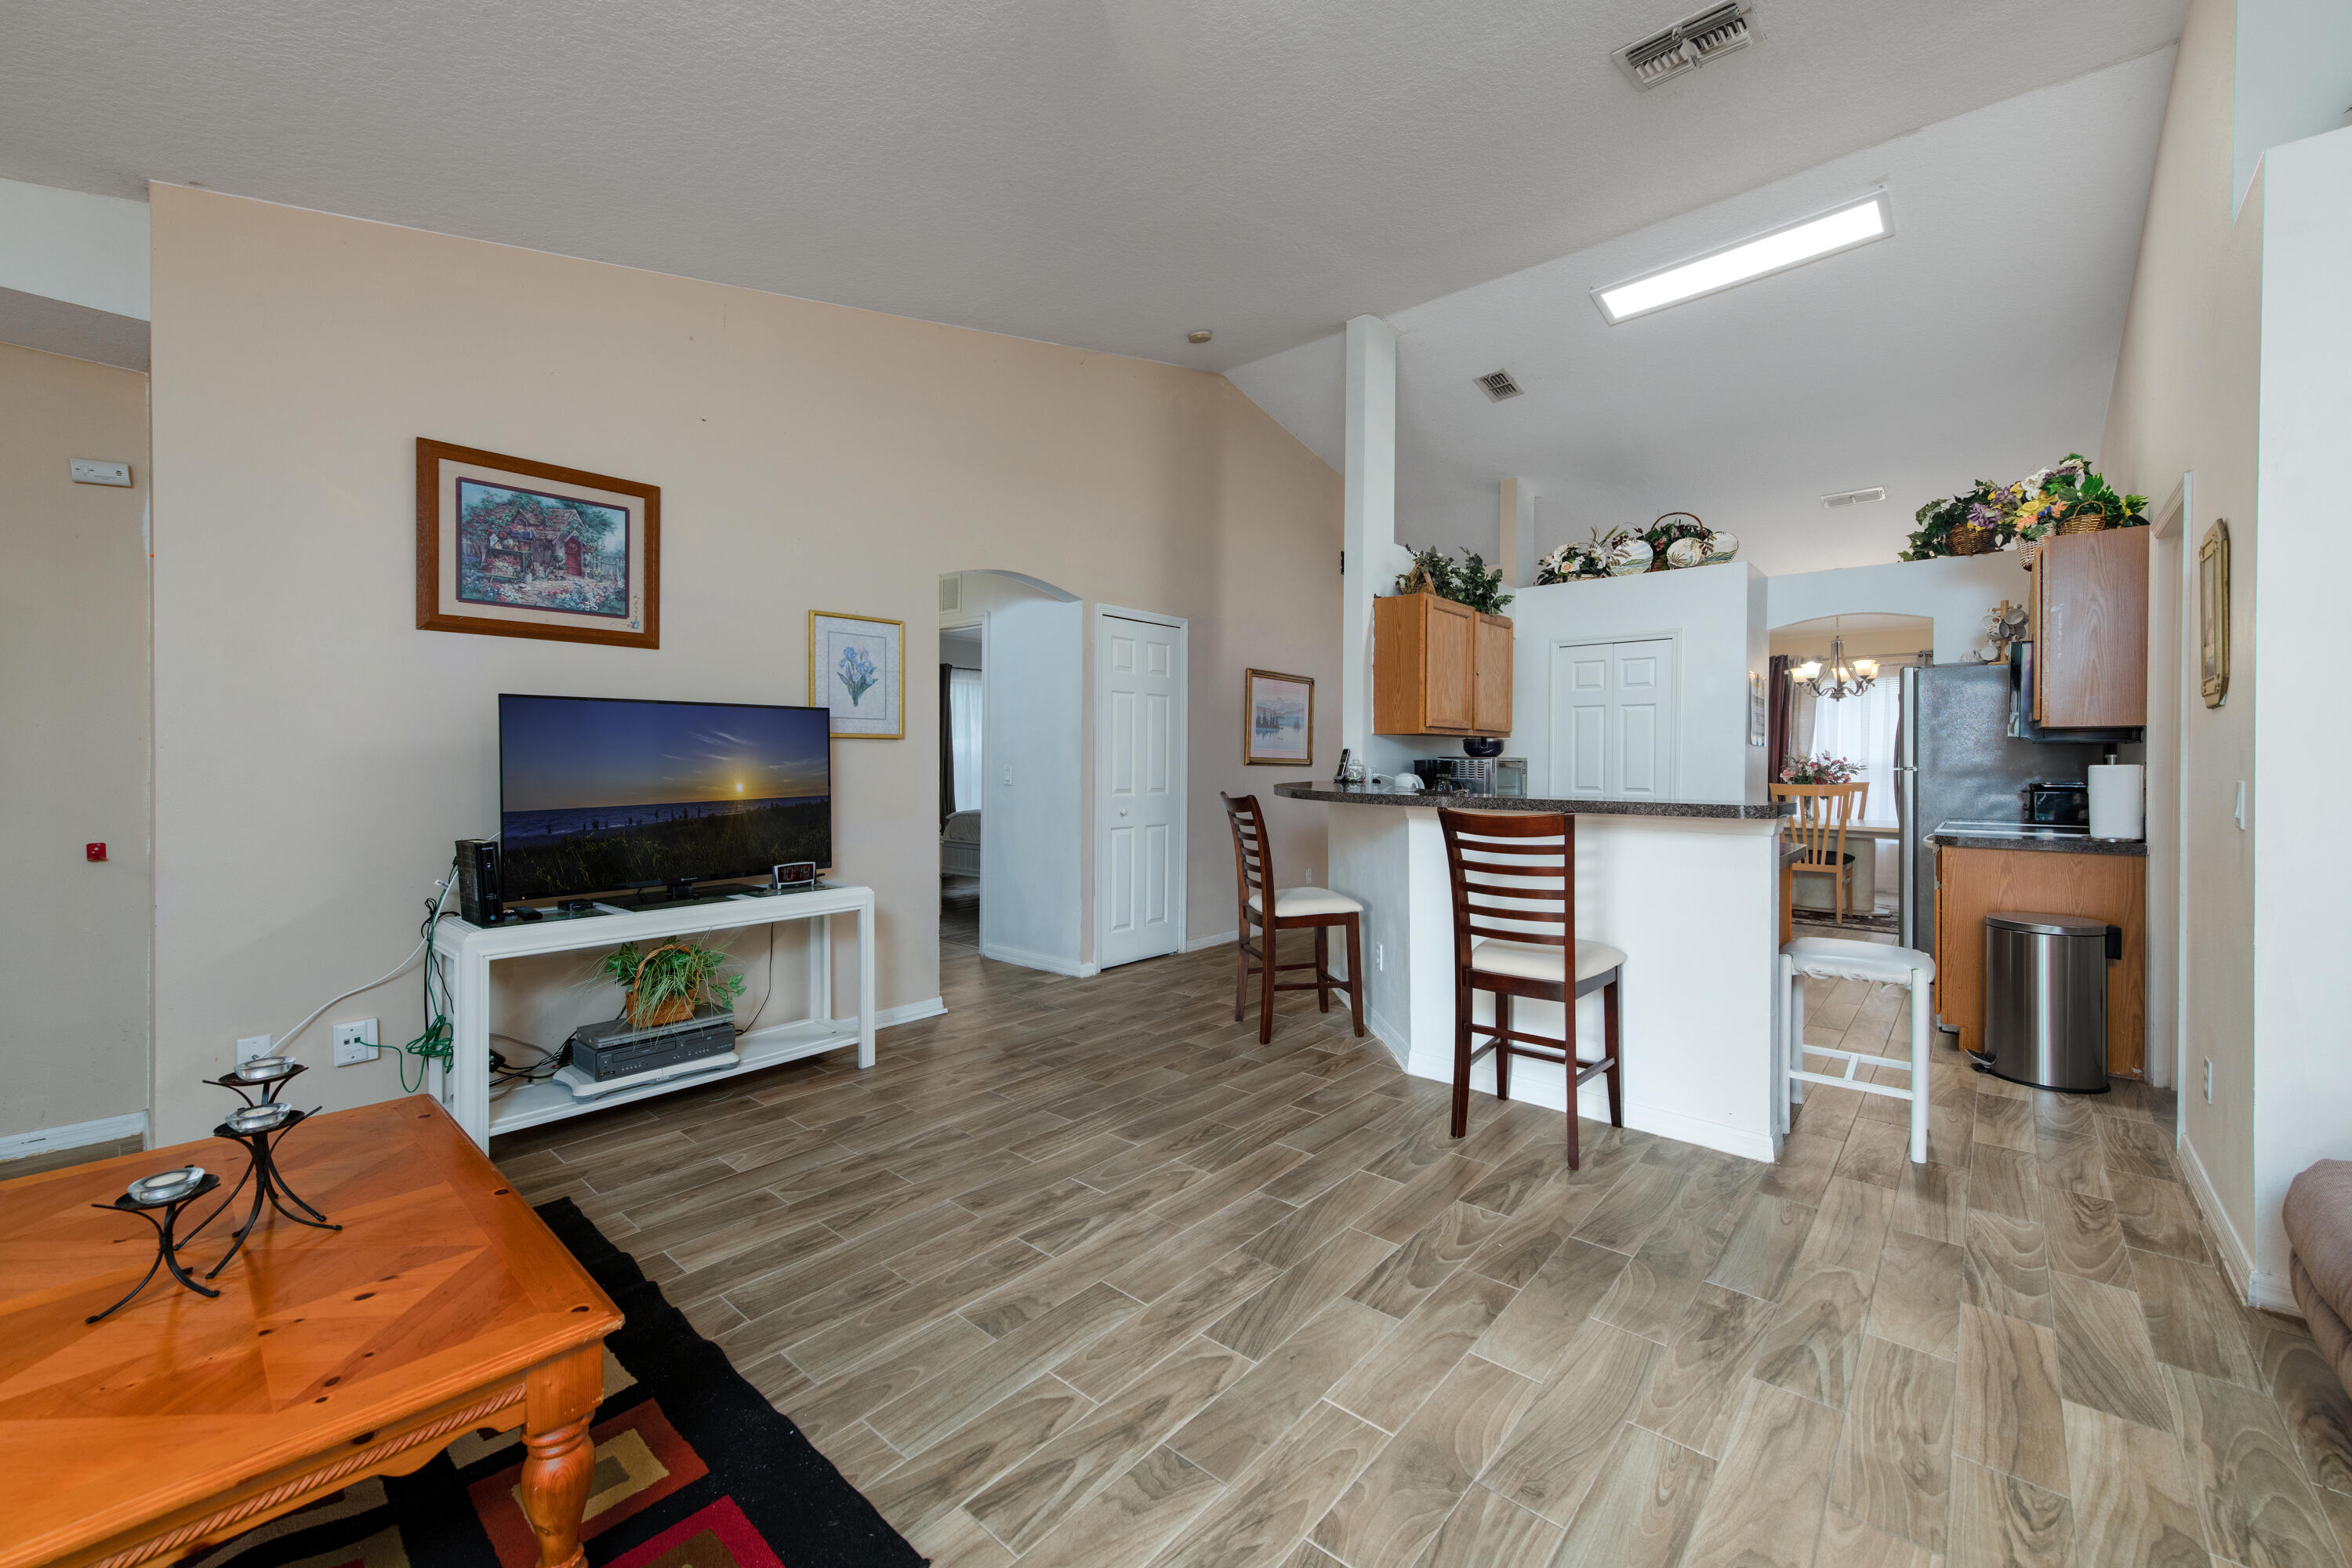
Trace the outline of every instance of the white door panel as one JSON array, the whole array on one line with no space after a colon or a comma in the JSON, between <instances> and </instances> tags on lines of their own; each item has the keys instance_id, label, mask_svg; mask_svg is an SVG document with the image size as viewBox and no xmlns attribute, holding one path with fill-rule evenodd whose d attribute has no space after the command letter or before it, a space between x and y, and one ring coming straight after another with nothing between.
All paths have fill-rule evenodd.
<instances>
[{"instance_id":1,"label":"white door panel","mask_svg":"<svg viewBox=\"0 0 2352 1568\"><path fill-rule=\"evenodd\" d=\"M1622 799L1672 799L1675 697L1673 639L1647 639L1636 642L1556 647L1552 659L1550 793L1556 796Z\"/></svg>"},{"instance_id":2,"label":"white door panel","mask_svg":"<svg viewBox=\"0 0 2352 1568\"><path fill-rule=\"evenodd\" d=\"M1181 868L1183 690L1181 664L1184 628L1105 615L1100 618L1098 689L1102 747L1097 809L1100 827L1097 892L1099 911L1097 961L1104 968L1180 950L1181 901L1174 896Z\"/></svg>"}]
</instances>

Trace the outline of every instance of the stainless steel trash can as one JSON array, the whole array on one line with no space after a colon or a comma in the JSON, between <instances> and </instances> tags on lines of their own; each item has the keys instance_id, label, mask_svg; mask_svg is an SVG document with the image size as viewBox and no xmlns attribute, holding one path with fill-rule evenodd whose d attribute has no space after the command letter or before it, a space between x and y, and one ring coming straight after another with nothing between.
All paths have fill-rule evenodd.
<instances>
[{"instance_id":1,"label":"stainless steel trash can","mask_svg":"<svg viewBox=\"0 0 2352 1568\"><path fill-rule=\"evenodd\" d=\"M2108 1088L2105 1066L2107 964L2120 956L2121 929L2102 921L2075 916L1999 911L1985 917L1985 1039L1979 1065L1998 1077L2041 1088L2071 1092L2103 1092Z\"/></svg>"}]
</instances>

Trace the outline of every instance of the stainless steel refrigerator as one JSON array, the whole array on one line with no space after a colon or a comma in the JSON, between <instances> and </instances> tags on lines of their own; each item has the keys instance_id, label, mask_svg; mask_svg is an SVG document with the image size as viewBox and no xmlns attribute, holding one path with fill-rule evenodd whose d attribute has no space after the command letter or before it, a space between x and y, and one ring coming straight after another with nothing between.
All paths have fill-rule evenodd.
<instances>
[{"instance_id":1,"label":"stainless steel refrigerator","mask_svg":"<svg viewBox=\"0 0 2352 1568\"><path fill-rule=\"evenodd\" d=\"M2018 684L2030 677L2021 658L2018 664L1911 666L1902 668L1895 773L1900 838L1900 942L1906 947L1933 950L1934 855L1920 839L1948 821L2019 823L2025 816L2023 791L2036 781L2080 779L2116 742L2108 738L2032 742L2011 736ZM2019 644L2015 651L2024 657L2031 645Z\"/></svg>"}]
</instances>

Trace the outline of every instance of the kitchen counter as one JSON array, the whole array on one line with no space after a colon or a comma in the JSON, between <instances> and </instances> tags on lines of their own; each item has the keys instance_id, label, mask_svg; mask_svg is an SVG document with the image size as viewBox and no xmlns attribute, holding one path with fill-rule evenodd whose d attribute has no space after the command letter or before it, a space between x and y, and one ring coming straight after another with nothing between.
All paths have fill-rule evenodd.
<instances>
[{"instance_id":1,"label":"kitchen counter","mask_svg":"<svg viewBox=\"0 0 2352 1568\"><path fill-rule=\"evenodd\" d=\"M1273 793L1282 797L1339 804L1452 809L1470 811L1509 811L1748 821L1770 819L1792 815L1794 803L1781 802L1756 805L1612 800L1586 797L1555 798L1482 795L1440 794L1370 786L1343 789L1312 782L1276 784Z\"/></svg>"},{"instance_id":2,"label":"kitchen counter","mask_svg":"<svg viewBox=\"0 0 2352 1568\"><path fill-rule=\"evenodd\" d=\"M1776 1107L1779 1010L1774 1004L1782 864L1794 847L1780 832L1787 806L1433 794L1372 788L1339 790L1305 780L1273 787L1284 799L1327 805L1328 886L1361 901L1366 1022L1411 1075L1450 1084L1455 1039L1454 939L1451 877L1439 809L1568 814L1575 826L1577 934L1623 949L1623 1114L1629 1127L1760 1161L1779 1155ZM1573 1029L1587 1061L1601 1056L1601 998L1584 997L1570 1020L1560 1005L1521 998L1513 1009L1516 1026L1556 1037ZM1559 1110L1569 1102L1563 1068L1523 1057L1513 1063L1512 1098ZM1586 1119L1608 1119L1606 1084L1596 1078L1578 1096ZM1491 1096L1495 1083L1491 1054L1473 1069L1472 1087ZM1492 994L1478 993L1473 1017L1491 1019ZM1473 1128L1493 1115L1492 1100L1474 1101Z\"/></svg>"},{"instance_id":3,"label":"kitchen counter","mask_svg":"<svg viewBox=\"0 0 2352 1568\"><path fill-rule=\"evenodd\" d=\"M2147 854L2145 840L2106 840L2091 838L2086 828L1994 821L1947 821L1924 839L1942 848L2043 851L2063 853L2143 858Z\"/></svg>"}]
</instances>

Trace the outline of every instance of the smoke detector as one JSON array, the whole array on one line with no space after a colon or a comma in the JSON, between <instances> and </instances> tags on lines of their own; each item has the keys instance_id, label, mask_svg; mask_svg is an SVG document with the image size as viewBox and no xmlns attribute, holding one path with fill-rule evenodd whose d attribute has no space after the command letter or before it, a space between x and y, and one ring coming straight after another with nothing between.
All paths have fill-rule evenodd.
<instances>
[{"instance_id":1,"label":"smoke detector","mask_svg":"<svg viewBox=\"0 0 2352 1568\"><path fill-rule=\"evenodd\" d=\"M1727 0L1612 54L1612 60L1637 88L1645 90L1752 43L1754 35L1747 9L1736 0Z\"/></svg>"},{"instance_id":2,"label":"smoke detector","mask_svg":"<svg viewBox=\"0 0 2352 1568\"><path fill-rule=\"evenodd\" d=\"M1887 494L1885 487L1872 487L1826 495L1822 498L1822 503L1825 508L1833 510L1885 500Z\"/></svg>"},{"instance_id":3,"label":"smoke detector","mask_svg":"<svg viewBox=\"0 0 2352 1568\"><path fill-rule=\"evenodd\" d=\"M1523 390L1507 370L1500 369L1473 378L1492 402L1498 402L1520 395Z\"/></svg>"}]
</instances>

